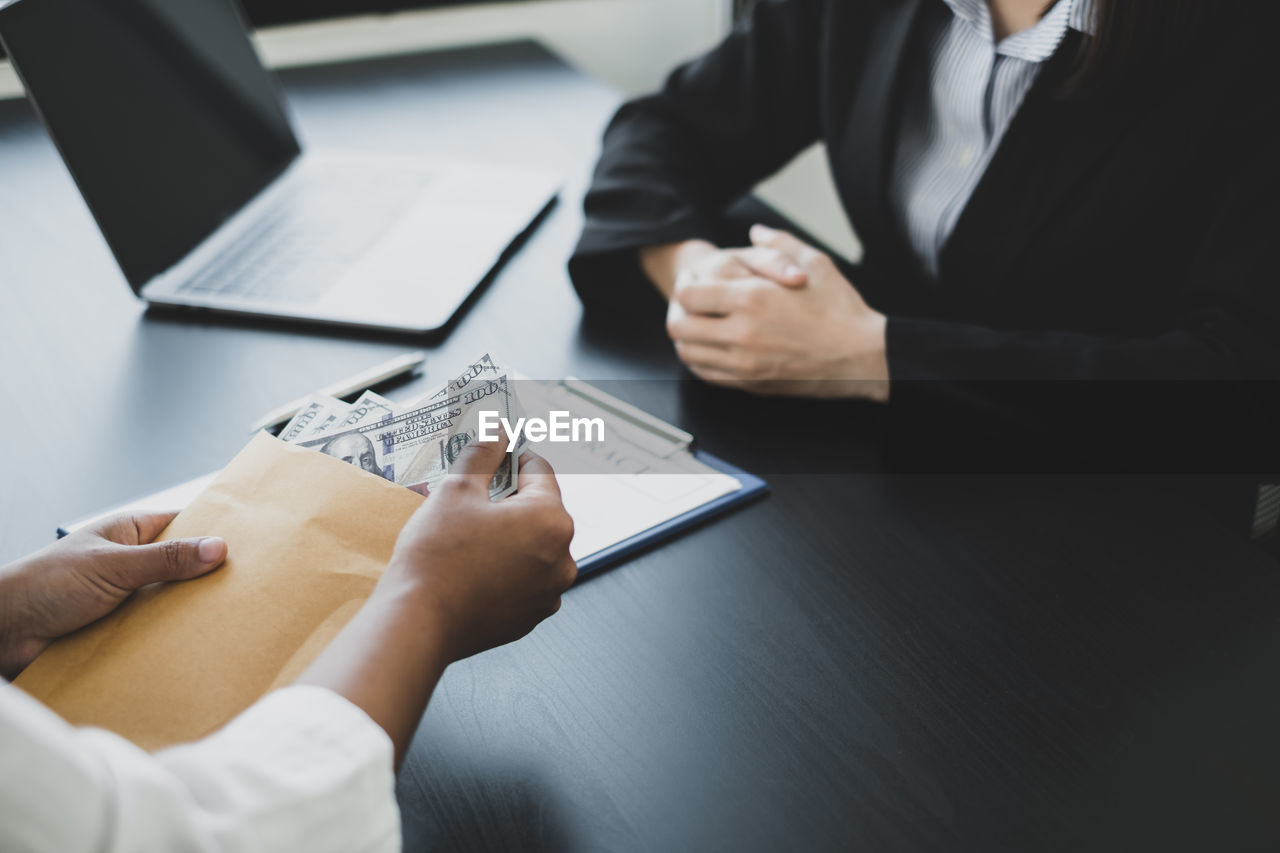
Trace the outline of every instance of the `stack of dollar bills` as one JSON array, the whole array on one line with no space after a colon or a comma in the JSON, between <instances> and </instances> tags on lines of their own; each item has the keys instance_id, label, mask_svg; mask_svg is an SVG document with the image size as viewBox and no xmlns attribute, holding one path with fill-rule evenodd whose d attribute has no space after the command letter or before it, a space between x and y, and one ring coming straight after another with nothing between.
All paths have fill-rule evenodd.
<instances>
[{"instance_id":1,"label":"stack of dollar bills","mask_svg":"<svg viewBox=\"0 0 1280 853\"><path fill-rule=\"evenodd\" d=\"M352 404L320 394L310 399L279 433L281 440L332 456L392 482L412 488L430 487L445 475L464 447L478 439L479 413L486 410L515 423L519 407L508 372L487 353L438 390L407 405L398 405L368 390ZM499 500L517 490L519 446L506 455L490 485L490 499Z\"/></svg>"}]
</instances>

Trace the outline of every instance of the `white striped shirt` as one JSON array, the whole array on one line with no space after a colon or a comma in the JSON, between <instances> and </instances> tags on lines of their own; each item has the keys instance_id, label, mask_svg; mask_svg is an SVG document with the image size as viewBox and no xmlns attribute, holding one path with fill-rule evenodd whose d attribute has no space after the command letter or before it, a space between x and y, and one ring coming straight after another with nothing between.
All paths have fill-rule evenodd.
<instances>
[{"instance_id":1,"label":"white striped shirt","mask_svg":"<svg viewBox=\"0 0 1280 853\"><path fill-rule=\"evenodd\" d=\"M891 178L891 201L894 213L924 269L937 278L942 250L1044 62L1054 54L1070 30L1093 33L1094 0L1059 0L1035 25L996 42L987 0L928 0L950 7L950 15L938 6L927 19L930 66L916 70L909 83Z\"/></svg>"}]
</instances>

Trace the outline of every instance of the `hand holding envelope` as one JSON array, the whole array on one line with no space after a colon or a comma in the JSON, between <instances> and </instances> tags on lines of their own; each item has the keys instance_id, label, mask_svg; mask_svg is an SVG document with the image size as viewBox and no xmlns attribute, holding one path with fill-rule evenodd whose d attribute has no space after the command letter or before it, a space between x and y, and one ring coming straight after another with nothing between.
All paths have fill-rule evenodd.
<instances>
[{"instance_id":1,"label":"hand holding envelope","mask_svg":"<svg viewBox=\"0 0 1280 853\"><path fill-rule=\"evenodd\" d=\"M195 580L143 588L111 615L53 644L14 682L75 724L106 727L151 750L213 732L269 690L293 682L321 655L311 683L332 683L370 700L366 710L403 744L405 719L417 724L411 703L399 702L386 685L362 683L361 672L379 670L368 658L345 659L325 651L376 589L419 608L410 614L416 621L453 616L440 632L446 661L526 633L554 608L576 571L567 551L571 530L548 468L537 468L528 492L498 504L488 502L487 480L473 489L480 500L466 513L467 472L447 479L422 513L423 497L333 458L288 445L260 433L159 537L163 540L215 534L227 540L228 558L222 568ZM488 523L509 527L507 549L489 547L490 563L460 563L449 541L493 544L493 535L470 530L481 507ZM465 522L466 536L434 537L430 527ZM416 520L397 547L397 540L409 519ZM533 556L518 555L524 547L537 550ZM377 719L381 708L390 722Z\"/></svg>"}]
</instances>

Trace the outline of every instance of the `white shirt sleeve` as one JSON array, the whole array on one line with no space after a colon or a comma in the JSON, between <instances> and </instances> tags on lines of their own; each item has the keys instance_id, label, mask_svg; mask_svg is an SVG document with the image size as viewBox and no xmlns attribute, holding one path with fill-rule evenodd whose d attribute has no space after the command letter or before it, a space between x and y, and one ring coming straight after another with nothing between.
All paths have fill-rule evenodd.
<instances>
[{"instance_id":1,"label":"white shirt sleeve","mask_svg":"<svg viewBox=\"0 0 1280 853\"><path fill-rule=\"evenodd\" d=\"M328 689L297 685L272 692L217 732L197 742L150 754L106 730L75 728L22 691L0 681L0 851L52 851L99 853L122 851L399 851L400 823L394 792L393 747L386 733L358 708Z\"/></svg>"}]
</instances>

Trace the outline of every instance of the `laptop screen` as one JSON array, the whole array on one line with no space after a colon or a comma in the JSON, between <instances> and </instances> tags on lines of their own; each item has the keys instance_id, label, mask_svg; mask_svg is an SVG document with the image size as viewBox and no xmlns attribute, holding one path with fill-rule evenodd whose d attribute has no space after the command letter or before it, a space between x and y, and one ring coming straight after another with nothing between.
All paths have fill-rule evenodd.
<instances>
[{"instance_id":1,"label":"laptop screen","mask_svg":"<svg viewBox=\"0 0 1280 853\"><path fill-rule=\"evenodd\" d=\"M18 0L6 6L0 1L0 38L127 278L135 290L177 262L262 189L298 155L299 149L272 78L258 60L234 0Z\"/></svg>"}]
</instances>

